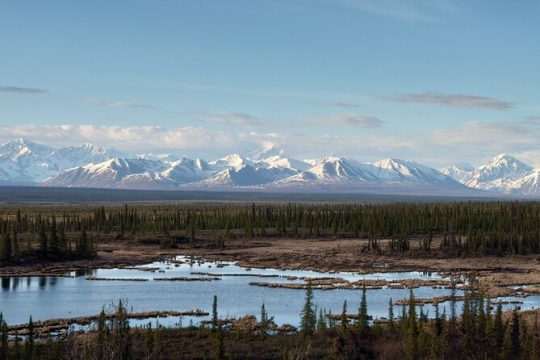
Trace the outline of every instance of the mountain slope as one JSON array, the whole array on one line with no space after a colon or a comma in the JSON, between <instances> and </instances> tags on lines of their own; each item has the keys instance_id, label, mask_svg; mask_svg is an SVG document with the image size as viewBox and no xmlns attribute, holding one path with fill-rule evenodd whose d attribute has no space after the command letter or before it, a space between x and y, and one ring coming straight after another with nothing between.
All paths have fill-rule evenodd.
<instances>
[{"instance_id":1,"label":"mountain slope","mask_svg":"<svg viewBox=\"0 0 540 360\"><path fill-rule=\"evenodd\" d=\"M508 155L502 154L493 158L486 164L474 169L467 165L453 165L440 171L416 162L397 159L386 159L371 163L364 163L341 157L326 157L321 160L298 160L288 156L283 149L271 146L248 155L232 154L210 162L170 154L146 155L136 157L88 144L57 149L22 139L16 139L0 146L0 185L37 185L65 187L92 187L148 189L200 189L204 190L225 189L272 191L314 191L429 194L482 195L485 190L493 192L540 197L540 171Z\"/></svg>"},{"instance_id":2,"label":"mountain slope","mask_svg":"<svg viewBox=\"0 0 540 360\"><path fill-rule=\"evenodd\" d=\"M105 188L118 187L150 188L170 185L172 182L160 174L161 171L165 170L163 165L160 161L141 159L115 158L96 164L90 164L69 169L57 175L47 179L42 184L46 186L65 187L101 187Z\"/></svg>"},{"instance_id":3,"label":"mountain slope","mask_svg":"<svg viewBox=\"0 0 540 360\"><path fill-rule=\"evenodd\" d=\"M381 181L412 184L419 184L441 186L462 187L462 185L453 179L437 170L413 161L408 161L397 159L384 159L373 164L377 170L374 173Z\"/></svg>"},{"instance_id":4,"label":"mountain slope","mask_svg":"<svg viewBox=\"0 0 540 360\"><path fill-rule=\"evenodd\" d=\"M0 181L7 183L39 183L48 177L53 176L66 169L91 163L104 161L121 154L113 150L106 149L88 144L77 147L68 147L57 149L39 144L21 138L16 139L4 144L0 145Z\"/></svg>"},{"instance_id":5,"label":"mountain slope","mask_svg":"<svg viewBox=\"0 0 540 360\"><path fill-rule=\"evenodd\" d=\"M513 192L514 182L527 176L532 172L533 168L511 156L505 154L501 154L493 158L486 164L479 167L470 173L471 174L462 180L465 185L474 188L490 191L504 192L508 193Z\"/></svg>"},{"instance_id":6,"label":"mountain slope","mask_svg":"<svg viewBox=\"0 0 540 360\"><path fill-rule=\"evenodd\" d=\"M461 182L469 176L472 171L474 171L474 167L466 163L457 163L459 164L454 164L447 167L441 169L440 172L450 177L459 182Z\"/></svg>"},{"instance_id":7,"label":"mountain slope","mask_svg":"<svg viewBox=\"0 0 540 360\"><path fill-rule=\"evenodd\" d=\"M511 183L509 187L511 193L515 194L533 196L540 196L540 167L539 169L535 169L528 175Z\"/></svg>"}]
</instances>

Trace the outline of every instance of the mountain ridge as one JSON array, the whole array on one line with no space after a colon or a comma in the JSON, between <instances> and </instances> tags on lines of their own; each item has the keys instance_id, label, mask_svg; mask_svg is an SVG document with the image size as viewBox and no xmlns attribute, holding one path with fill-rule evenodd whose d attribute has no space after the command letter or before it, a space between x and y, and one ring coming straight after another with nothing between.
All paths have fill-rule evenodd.
<instances>
[{"instance_id":1,"label":"mountain ridge","mask_svg":"<svg viewBox=\"0 0 540 360\"><path fill-rule=\"evenodd\" d=\"M283 149L273 146L246 154L232 154L210 161L166 154L129 155L115 150L87 144L56 148L19 138L0 145L0 185L27 185L61 187L93 187L100 188L218 190L234 189L267 191L327 191L403 193L414 192L479 194L483 192L513 195L540 196L540 169L536 169L507 154L497 155L485 164L475 168L467 164L456 164L440 170L414 161L389 158L370 163L337 156L328 156L318 160L300 160L289 156Z\"/></svg>"}]
</instances>

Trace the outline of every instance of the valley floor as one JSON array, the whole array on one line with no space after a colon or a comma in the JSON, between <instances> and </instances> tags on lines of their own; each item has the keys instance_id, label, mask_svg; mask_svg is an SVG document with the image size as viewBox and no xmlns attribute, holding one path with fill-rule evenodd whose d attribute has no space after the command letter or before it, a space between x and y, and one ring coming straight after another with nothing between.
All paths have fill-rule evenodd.
<instances>
[{"instance_id":1,"label":"valley floor","mask_svg":"<svg viewBox=\"0 0 540 360\"><path fill-rule=\"evenodd\" d=\"M0 268L0 276L24 276L61 275L71 271L99 268L116 268L129 267L171 257L177 255L191 255L211 260L236 261L243 267L260 268L301 269L328 272L346 271L355 272L387 272L414 271L437 272L452 275L461 275L474 274L482 287L491 297L516 294L512 287L520 286L528 294L540 294L540 256L521 256L464 258L451 258L439 257L435 250L432 254L415 256L407 255L380 255L372 251L367 251L367 239L338 239L330 238L312 239L284 238L263 238L237 239L232 241L223 249L183 245L176 249L161 249L152 239L138 240L101 240L97 245L97 256L93 259L89 259L59 262L47 262L31 263Z\"/></svg>"}]
</instances>

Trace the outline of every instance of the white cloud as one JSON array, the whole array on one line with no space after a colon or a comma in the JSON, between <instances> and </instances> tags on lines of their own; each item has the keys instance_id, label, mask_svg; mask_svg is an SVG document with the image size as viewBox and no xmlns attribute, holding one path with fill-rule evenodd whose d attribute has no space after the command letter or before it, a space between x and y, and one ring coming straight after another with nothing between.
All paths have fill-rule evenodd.
<instances>
[{"instance_id":1,"label":"white cloud","mask_svg":"<svg viewBox=\"0 0 540 360\"><path fill-rule=\"evenodd\" d=\"M124 127L120 126L88 125L23 125L19 126L0 128L1 138L4 142L16 137L28 138L38 142L46 143L50 145L61 146L68 144L79 144L85 142L89 142L105 146L128 150L163 149L199 149L232 147L236 140L233 134L209 130L199 127L183 127L168 129L157 126L132 126Z\"/></svg>"},{"instance_id":2,"label":"white cloud","mask_svg":"<svg viewBox=\"0 0 540 360\"><path fill-rule=\"evenodd\" d=\"M346 114L336 114L325 116L318 117L312 120L313 123L325 125L336 125L357 126L365 128L369 128L380 127L383 123L383 121L375 117L352 113Z\"/></svg>"},{"instance_id":3,"label":"white cloud","mask_svg":"<svg viewBox=\"0 0 540 360\"><path fill-rule=\"evenodd\" d=\"M98 106L114 108L153 108L152 105L143 104L134 102L119 100L112 101L90 97L85 99L83 103L94 106Z\"/></svg>"},{"instance_id":4,"label":"white cloud","mask_svg":"<svg viewBox=\"0 0 540 360\"><path fill-rule=\"evenodd\" d=\"M394 131L390 128L384 128L384 132L351 132L345 135L337 135L330 132L326 134L310 132L301 127L293 126L274 131L236 131L232 129L224 131L197 126L166 128L155 126L130 126L82 125L22 125L10 127L0 127L0 142L6 142L14 138L23 137L37 142L55 146L78 145L89 142L98 145L136 153L160 151L189 154L209 159L232 152L242 153L257 148L277 145L286 149L289 154L301 158L311 158L329 155L340 155L352 157L364 161L372 161L389 157L415 160L433 166L441 167L455 162L466 162L477 165L500 153L509 153L535 166L540 166L540 122L527 120L520 122L488 122L472 121L434 131Z\"/></svg>"},{"instance_id":5,"label":"white cloud","mask_svg":"<svg viewBox=\"0 0 540 360\"><path fill-rule=\"evenodd\" d=\"M434 22L441 17L455 12L456 10L452 0L439 0L435 1L431 0L345 0L325 0L334 4L340 4L357 10L387 17L410 21Z\"/></svg>"},{"instance_id":6,"label":"white cloud","mask_svg":"<svg viewBox=\"0 0 540 360\"><path fill-rule=\"evenodd\" d=\"M204 113L202 114L206 121L212 123L235 126L238 127L251 127L262 126L264 123L257 118L249 114L244 113L232 112L215 112L211 113Z\"/></svg>"}]
</instances>

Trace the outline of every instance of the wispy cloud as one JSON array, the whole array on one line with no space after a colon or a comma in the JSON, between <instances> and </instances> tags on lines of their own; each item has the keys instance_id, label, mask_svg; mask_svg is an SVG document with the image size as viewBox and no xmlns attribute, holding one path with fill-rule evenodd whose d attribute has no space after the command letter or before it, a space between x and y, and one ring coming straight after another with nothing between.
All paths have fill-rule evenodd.
<instances>
[{"instance_id":1,"label":"wispy cloud","mask_svg":"<svg viewBox=\"0 0 540 360\"><path fill-rule=\"evenodd\" d=\"M311 122L322 125L331 125L352 126L356 126L366 128L373 128L382 126L383 121L375 117L358 114L350 113L352 114L336 114L325 116L318 117L311 120Z\"/></svg>"},{"instance_id":2,"label":"wispy cloud","mask_svg":"<svg viewBox=\"0 0 540 360\"><path fill-rule=\"evenodd\" d=\"M118 148L118 150L143 152L158 150L170 151L175 150L195 150L205 154L217 152L221 154L228 151L239 151L254 148L275 136L271 134L244 133L219 131L202 127L190 126L171 128L165 128L158 126L113 126L88 124L82 125L39 125L29 124L10 127L0 127L0 142L6 142L14 138L27 138L36 142L56 146L76 145L87 142L102 146Z\"/></svg>"},{"instance_id":3,"label":"wispy cloud","mask_svg":"<svg viewBox=\"0 0 540 360\"><path fill-rule=\"evenodd\" d=\"M538 140L540 136L540 123L528 122L492 122L470 121L451 128L441 129L434 131L432 135L432 140L436 143L458 147L463 145L468 146L473 146L478 149L480 148L493 150L512 149L512 151L523 151L532 147L540 147Z\"/></svg>"},{"instance_id":4,"label":"wispy cloud","mask_svg":"<svg viewBox=\"0 0 540 360\"><path fill-rule=\"evenodd\" d=\"M321 157L330 154L348 156L364 161L372 161L388 157L411 159L434 166L443 166L458 162L467 162L476 165L499 153L507 153L518 155L529 163L540 166L540 123L535 121L499 122L469 121L457 125L430 131L415 130L403 131L394 130L388 126L384 128L384 136L378 131L350 131L346 133L328 131L314 132L293 124L287 127L266 131L260 128L243 130L232 126L219 131L215 127L189 126L168 128L153 126L61 125L21 125L9 127L0 127L0 143L19 137L54 146L76 145L88 142L107 147L113 147L126 152L142 152L163 151L176 153L180 151L205 158L210 158L232 152L240 153L271 144L279 145L287 149L288 153L301 158ZM330 127L336 125L366 128L380 126L380 121L362 117L331 116L322 117Z\"/></svg>"},{"instance_id":5,"label":"wispy cloud","mask_svg":"<svg viewBox=\"0 0 540 360\"><path fill-rule=\"evenodd\" d=\"M441 17L450 13L454 13L456 8L451 0L439 0L435 1L431 0L330 0L324 0L333 4L338 4L362 11L382 16L387 17L410 21L435 22Z\"/></svg>"},{"instance_id":6,"label":"wispy cloud","mask_svg":"<svg viewBox=\"0 0 540 360\"><path fill-rule=\"evenodd\" d=\"M214 112L212 113L203 113L202 115L207 122L213 123L233 126L238 127L258 127L264 124L261 120L249 114L244 113L232 112Z\"/></svg>"},{"instance_id":7,"label":"wispy cloud","mask_svg":"<svg viewBox=\"0 0 540 360\"><path fill-rule=\"evenodd\" d=\"M114 108L154 108L154 106L150 105L133 102L128 101L118 100L112 101L91 97L85 99L83 103L94 106L98 106Z\"/></svg>"},{"instance_id":8,"label":"wispy cloud","mask_svg":"<svg viewBox=\"0 0 540 360\"><path fill-rule=\"evenodd\" d=\"M449 94L426 92L428 93L413 93L394 96L388 96L382 97L383 100L391 102L428 104L464 108L482 108L498 110L506 110L514 107L515 103L494 98L480 96L461 94Z\"/></svg>"},{"instance_id":9,"label":"wispy cloud","mask_svg":"<svg viewBox=\"0 0 540 360\"><path fill-rule=\"evenodd\" d=\"M316 105L327 106L339 108L358 108L361 106L360 102L352 101L322 101L318 102L315 102L312 104Z\"/></svg>"},{"instance_id":10,"label":"wispy cloud","mask_svg":"<svg viewBox=\"0 0 540 360\"><path fill-rule=\"evenodd\" d=\"M6 93L25 94L41 94L46 93L49 91L48 90L37 88L26 87L14 86L6 86L0 85L0 92Z\"/></svg>"}]
</instances>

